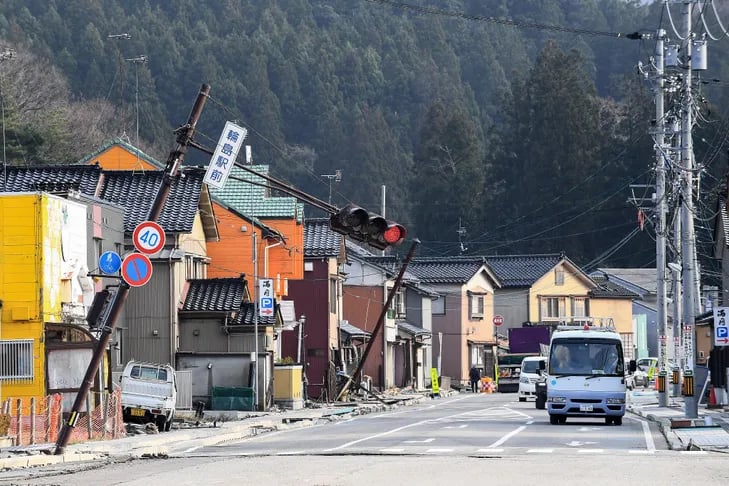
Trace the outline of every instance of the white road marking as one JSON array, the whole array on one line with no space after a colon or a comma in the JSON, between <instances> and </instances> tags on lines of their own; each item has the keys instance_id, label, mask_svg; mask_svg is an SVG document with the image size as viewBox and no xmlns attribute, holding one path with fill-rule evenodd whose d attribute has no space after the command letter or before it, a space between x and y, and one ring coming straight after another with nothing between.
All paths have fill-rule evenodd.
<instances>
[{"instance_id":1,"label":"white road marking","mask_svg":"<svg viewBox=\"0 0 729 486\"><path fill-rule=\"evenodd\" d=\"M574 440L566 444L567 446L574 447L579 447L585 445L597 444L595 443L597 442L585 441L576 441Z\"/></svg>"},{"instance_id":2,"label":"white road marking","mask_svg":"<svg viewBox=\"0 0 729 486\"><path fill-rule=\"evenodd\" d=\"M655 450L629 450L628 452L632 454L651 454L655 453Z\"/></svg>"},{"instance_id":3,"label":"white road marking","mask_svg":"<svg viewBox=\"0 0 729 486\"><path fill-rule=\"evenodd\" d=\"M275 454L278 456L282 456L293 455L302 454L305 452L303 451L282 451Z\"/></svg>"},{"instance_id":4,"label":"white road marking","mask_svg":"<svg viewBox=\"0 0 729 486\"><path fill-rule=\"evenodd\" d=\"M444 448L434 448L426 450L426 453L441 453L452 452L453 450L454 449Z\"/></svg>"},{"instance_id":5,"label":"white road marking","mask_svg":"<svg viewBox=\"0 0 729 486\"><path fill-rule=\"evenodd\" d=\"M517 434L526 429L526 426L522 426L504 436L500 439L490 445L489 444L489 448L492 448L500 446L512 437Z\"/></svg>"},{"instance_id":6,"label":"white road marking","mask_svg":"<svg viewBox=\"0 0 729 486\"><path fill-rule=\"evenodd\" d=\"M500 453L504 451L504 449L498 448L483 448L476 451L479 453Z\"/></svg>"},{"instance_id":7,"label":"white road marking","mask_svg":"<svg viewBox=\"0 0 729 486\"><path fill-rule=\"evenodd\" d=\"M602 453L605 451L602 449L578 449L577 452L580 453Z\"/></svg>"},{"instance_id":8,"label":"white road marking","mask_svg":"<svg viewBox=\"0 0 729 486\"><path fill-rule=\"evenodd\" d=\"M463 425L453 426L445 426L442 428L447 429L459 429L466 428L467 426L467 424L461 424Z\"/></svg>"},{"instance_id":9,"label":"white road marking","mask_svg":"<svg viewBox=\"0 0 729 486\"><path fill-rule=\"evenodd\" d=\"M688 455L704 455L709 453L706 451L680 451L681 454Z\"/></svg>"},{"instance_id":10,"label":"white road marking","mask_svg":"<svg viewBox=\"0 0 729 486\"><path fill-rule=\"evenodd\" d=\"M435 440L434 438L426 438L428 439L418 440L408 440L402 442L406 443L429 443Z\"/></svg>"},{"instance_id":11,"label":"white road marking","mask_svg":"<svg viewBox=\"0 0 729 486\"><path fill-rule=\"evenodd\" d=\"M527 422L526 421L526 425L530 425L534 423L534 420L531 420Z\"/></svg>"},{"instance_id":12,"label":"white road marking","mask_svg":"<svg viewBox=\"0 0 729 486\"><path fill-rule=\"evenodd\" d=\"M554 449L548 448L540 448L536 449L531 449L527 450L527 453L551 453L555 450Z\"/></svg>"},{"instance_id":13,"label":"white road marking","mask_svg":"<svg viewBox=\"0 0 729 486\"><path fill-rule=\"evenodd\" d=\"M649 425L647 421L642 421L642 426L646 443L646 447L649 452L653 452L656 450L655 445Z\"/></svg>"},{"instance_id":14,"label":"white road marking","mask_svg":"<svg viewBox=\"0 0 729 486\"><path fill-rule=\"evenodd\" d=\"M397 453L402 452L405 450L401 448L386 448L384 449L380 449L380 452L389 453Z\"/></svg>"},{"instance_id":15,"label":"white road marking","mask_svg":"<svg viewBox=\"0 0 729 486\"><path fill-rule=\"evenodd\" d=\"M200 448L202 446L195 446L183 451L182 453L184 454L192 452Z\"/></svg>"},{"instance_id":16,"label":"white road marking","mask_svg":"<svg viewBox=\"0 0 729 486\"><path fill-rule=\"evenodd\" d=\"M504 409L509 411L509 412L518 414L526 418L527 419L531 419L534 418L530 415L524 413L517 410L512 409L507 407L504 407Z\"/></svg>"}]
</instances>

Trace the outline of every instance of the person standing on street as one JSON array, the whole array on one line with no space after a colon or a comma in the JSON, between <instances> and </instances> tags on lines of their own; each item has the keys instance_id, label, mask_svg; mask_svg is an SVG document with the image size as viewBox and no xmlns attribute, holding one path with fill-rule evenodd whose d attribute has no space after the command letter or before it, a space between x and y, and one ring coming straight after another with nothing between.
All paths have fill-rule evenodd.
<instances>
[{"instance_id":1,"label":"person standing on street","mask_svg":"<svg viewBox=\"0 0 729 486\"><path fill-rule=\"evenodd\" d=\"M470 370L469 375L471 390L473 393L477 393L479 390L479 384L481 376L480 370L473 365Z\"/></svg>"}]
</instances>

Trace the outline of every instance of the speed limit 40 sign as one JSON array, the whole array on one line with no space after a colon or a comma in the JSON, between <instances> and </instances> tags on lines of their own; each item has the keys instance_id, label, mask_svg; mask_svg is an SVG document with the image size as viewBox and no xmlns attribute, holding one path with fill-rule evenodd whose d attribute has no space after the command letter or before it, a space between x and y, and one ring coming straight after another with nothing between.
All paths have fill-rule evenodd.
<instances>
[{"instance_id":1,"label":"speed limit 40 sign","mask_svg":"<svg viewBox=\"0 0 729 486\"><path fill-rule=\"evenodd\" d=\"M133 243L135 247L139 252L150 255L158 252L164 247L165 241L165 235L164 231L160 225L153 221L145 221L136 226L133 233Z\"/></svg>"}]
</instances>

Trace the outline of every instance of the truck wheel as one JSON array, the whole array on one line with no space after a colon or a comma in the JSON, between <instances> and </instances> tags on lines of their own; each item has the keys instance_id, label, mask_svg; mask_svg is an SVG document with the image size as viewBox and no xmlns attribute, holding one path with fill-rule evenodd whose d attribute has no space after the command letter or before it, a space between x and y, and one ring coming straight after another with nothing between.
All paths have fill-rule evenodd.
<instances>
[{"instance_id":1,"label":"truck wheel","mask_svg":"<svg viewBox=\"0 0 729 486\"><path fill-rule=\"evenodd\" d=\"M171 428L172 423L174 418L174 414L171 414L168 420L165 422L164 429L165 432L169 432Z\"/></svg>"},{"instance_id":2,"label":"truck wheel","mask_svg":"<svg viewBox=\"0 0 729 486\"><path fill-rule=\"evenodd\" d=\"M557 425L559 422L559 417L555 415L550 415L550 424L553 425Z\"/></svg>"},{"instance_id":3,"label":"truck wheel","mask_svg":"<svg viewBox=\"0 0 729 486\"><path fill-rule=\"evenodd\" d=\"M622 424L622 417L613 417L613 423L618 426L621 426Z\"/></svg>"},{"instance_id":4,"label":"truck wheel","mask_svg":"<svg viewBox=\"0 0 729 486\"><path fill-rule=\"evenodd\" d=\"M605 424L607 425L611 425L613 422L613 418L609 416L605 417Z\"/></svg>"},{"instance_id":5,"label":"truck wheel","mask_svg":"<svg viewBox=\"0 0 729 486\"><path fill-rule=\"evenodd\" d=\"M155 421L155 423L159 432L163 432L165 429L166 422L166 418L162 415L163 416L158 416Z\"/></svg>"}]
</instances>

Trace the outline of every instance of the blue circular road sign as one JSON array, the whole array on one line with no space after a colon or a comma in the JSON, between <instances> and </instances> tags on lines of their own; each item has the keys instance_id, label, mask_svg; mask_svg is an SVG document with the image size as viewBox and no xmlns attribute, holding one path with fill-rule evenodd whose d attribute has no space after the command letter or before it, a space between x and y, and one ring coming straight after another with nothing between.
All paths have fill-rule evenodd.
<instances>
[{"instance_id":1,"label":"blue circular road sign","mask_svg":"<svg viewBox=\"0 0 729 486\"><path fill-rule=\"evenodd\" d=\"M121 258L119 254L113 251L106 251L100 256L99 261L99 267L101 271L108 274L112 274L118 272L121 266L122 262Z\"/></svg>"},{"instance_id":2,"label":"blue circular road sign","mask_svg":"<svg viewBox=\"0 0 729 486\"><path fill-rule=\"evenodd\" d=\"M135 287L143 286L151 279L152 273L152 265L150 259L145 255L141 253L133 253L124 258L121 269L122 277L130 286Z\"/></svg>"}]
</instances>

